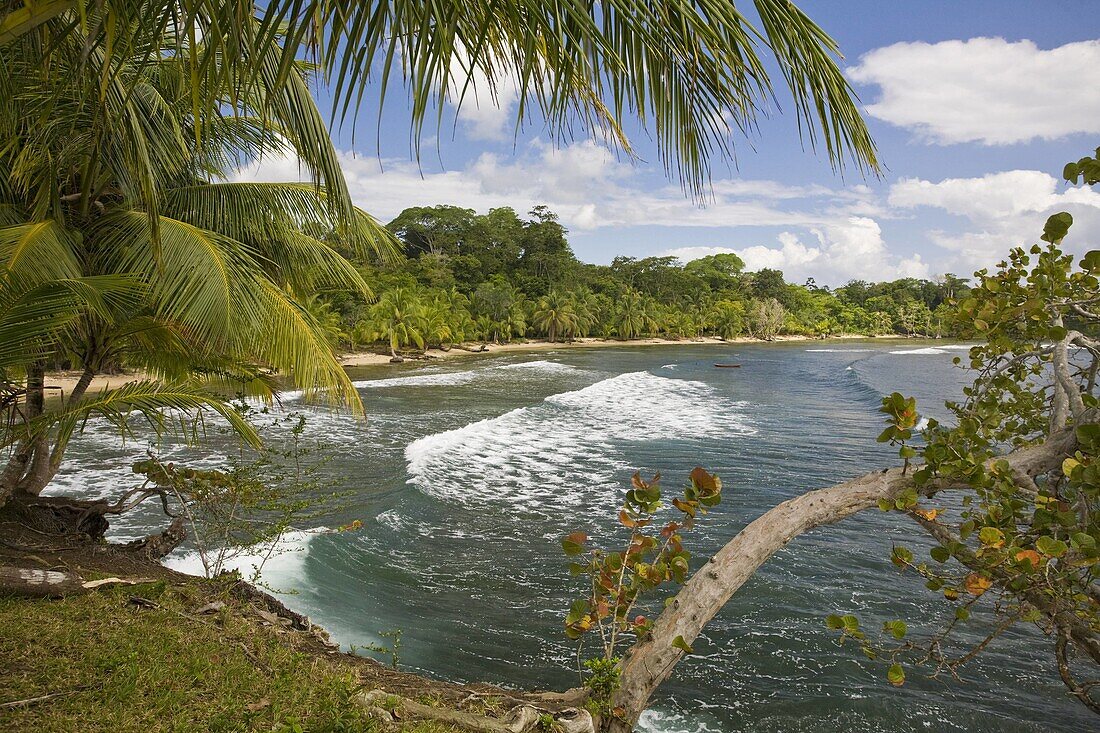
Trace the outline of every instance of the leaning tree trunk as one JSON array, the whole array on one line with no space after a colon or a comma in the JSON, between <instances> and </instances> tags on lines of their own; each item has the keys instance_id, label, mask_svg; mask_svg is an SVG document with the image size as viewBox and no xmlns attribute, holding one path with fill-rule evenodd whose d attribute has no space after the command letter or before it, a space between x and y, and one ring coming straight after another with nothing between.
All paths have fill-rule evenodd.
<instances>
[{"instance_id":1,"label":"leaning tree trunk","mask_svg":"<svg viewBox=\"0 0 1100 733\"><path fill-rule=\"evenodd\" d=\"M693 575L656 621L650 634L631 648L623 661L620 687L613 697L612 706L623 710L623 716L602 722L611 733L630 733L658 686L667 680L685 652L672 643L680 636L689 646L706 625L769 557L799 535L818 526L833 523L861 511L877 506L880 499L893 499L913 485L911 476L896 468L866 475L828 488L812 491L779 504L749 524ZM1056 468L1075 449L1076 439L1073 430L1063 430L1039 446L1019 450L998 459L1008 461L1017 473L1033 477ZM926 496L951 487L941 483L925 487Z\"/></svg>"},{"instance_id":2,"label":"leaning tree trunk","mask_svg":"<svg viewBox=\"0 0 1100 733\"><path fill-rule=\"evenodd\" d=\"M13 452L0 476L0 508L15 495L38 496L49 484L60 469L64 451L61 446L52 446L48 435L40 435L22 440ZM45 373L43 364L33 364L28 369L25 404L22 421L25 426L45 413ZM96 373L92 367L86 367L68 397L69 404L82 400Z\"/></svg>"}]
</instances>

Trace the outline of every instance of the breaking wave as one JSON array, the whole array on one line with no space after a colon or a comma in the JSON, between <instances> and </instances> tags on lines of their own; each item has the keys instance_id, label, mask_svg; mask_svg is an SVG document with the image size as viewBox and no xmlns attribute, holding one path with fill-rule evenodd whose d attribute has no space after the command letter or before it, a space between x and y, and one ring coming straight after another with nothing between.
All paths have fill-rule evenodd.
<instances>
[{"instance_id":1,"label":"breaking wave","mask_svg":"<svg viewBox=\"0 0 1100 733\"><path fill-rule=\"evenodd\" d=\"M427 494L454 501L469 502L490 499L532 507L576 501L594 484L610 482L616 469L623 468L620 446L630 443L751 434L755 431L744 416L743 404L722 399L706 383L659 377L644 371L615 376L578 390L553 395L536 405L516 409L499 416L420 438L406 447L405 454L410 481Z\"/></svg>"}]
</instances>

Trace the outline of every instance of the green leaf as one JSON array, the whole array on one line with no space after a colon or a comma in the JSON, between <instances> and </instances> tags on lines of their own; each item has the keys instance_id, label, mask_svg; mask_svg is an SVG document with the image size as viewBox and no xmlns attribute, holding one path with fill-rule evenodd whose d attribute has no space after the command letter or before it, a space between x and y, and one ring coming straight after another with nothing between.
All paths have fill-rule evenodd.
<instances>
[{"instance_id":1,"label":"green leaf","mask_svg":"<svg viewBox=\"0 0 1100 733\"><path fill-rule=\"evenodd\" d=\"M940 546L935 546L930 551L930 556L939 563L946 563L950 558L950 552L946 547Z\"/></svg>"},{"instance_id":2,"label":"green leaf","mask_svg":"<svg viewBox=\"0 0 1100 733\"><path fill-rule=\"evenodd\" d=\"M1036 548L1042 553L1051 557L1060 557L1068 551L1068 545L1064 542L1049 536L1042 536L1036 542Z\"/></svg>"},{"instance_id":3,"label":"green leaf","mask_svg":"<svg viewBox=\"0 0 1100 733\"><path fill-rule=\"evenodd\" d=\"M887 670L887 678L890 683L895 686L900 686L904 684L905 680L905 675L903 667L899 663L895 663Z\"/></svg>"},{"instance_id":4,"label":"green leaf","mask_svg":"<svg viewBox=\"0 0 1100 733\"><path fill-rule=\"evenodd\" d=\"M833 630L839 630L844 628L844 620L838 615L832 614L826 617L825 622L827 628Z\"/></svg>"},{"instance_id":5,"label":"green leaf","mask_svg":"<svg viewBox=\"0 0 1100 733\"><path fill-rule=\"evenodd\" d=\"M1068 232L1073 223L1073 217L1067 212L1060 212L1049 217L1044 227L1044 232L1041 239L1056 245L1061 242Z\"/></svg>"},{"instance_id":6,"label":"green leaf","mask_svg":"<svg viewBox=\"0 0 1100 733\"><path fill-rule=\"evenodd\" d=\"M682 635L678 635L672 643L672 646L685 652L685 654L690 654L694 652L691 646L687 644Z\"/></svg>"},{"instance_id":7,"label":"green leaf","mask_svg":"<svg viewBox=\"0 0 1100 733\"><path fill-rule=\"evenodd\" d=\"M986 526L979 531L979 539L983 545L990 546L995 546L1004 542L1004 535L1002 531L994 527Z\"/></svg>"},{"instance_id":8,"label":"green leaf","mask_svg":"<svg viewBox=\"0 0 1100 733\"><path fill-rule=\"evenodd\" d=\"M884 630L887 631L897 639L899 640L905 638L907 631L907 624L901 620L895 620L884 623Z\"/></svg>"},{"instance_id":9,"label":"green leaf","mask_svg":"<svg viewBox=\"0 0 1100 733\"><path fill-rule=\"evenodd\" d=\"M1081 261L1081 267L1088 272L1093 273L1100 271L1100 250L1091 250L1085 254Z\"/></svg>"}]
</instances>

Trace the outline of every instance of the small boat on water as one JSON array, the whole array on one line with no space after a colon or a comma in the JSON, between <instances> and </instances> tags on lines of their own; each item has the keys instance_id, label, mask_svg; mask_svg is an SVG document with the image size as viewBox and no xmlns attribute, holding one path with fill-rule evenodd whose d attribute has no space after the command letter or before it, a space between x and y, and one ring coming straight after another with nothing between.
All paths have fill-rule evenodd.
<instances>
[{"instance_id":1,"label":"small boat on water","mask_svg":"<svg viewBox=\"0 0 1100 733\"><path fill-rule=\"evenodd\" d=\"M742 366L739 364L727 364L715 363L713 367L720 368L739 368Z\"/></svg>"}]
</instances>

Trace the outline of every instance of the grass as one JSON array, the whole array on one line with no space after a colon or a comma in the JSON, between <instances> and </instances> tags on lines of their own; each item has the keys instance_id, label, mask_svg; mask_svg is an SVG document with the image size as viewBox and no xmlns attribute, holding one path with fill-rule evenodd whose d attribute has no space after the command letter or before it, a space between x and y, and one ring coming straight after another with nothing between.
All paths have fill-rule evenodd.
<instances>
[{"instance_id":1,"label":"grass","mask_svg":"<svg viewBox=\"0 0 1100 733\"><path fill-rule=\"evenodd\" d=\"M381 731L381 727L352 701L361 686L357 667L336 656L296 648L286 633L263 625L237 601L208 583L176 584L160 581L142 586L108 589L55 601L0 598L0 704L56 693L60 695L44 701L0 710L0 731L148 733L160 731L259 731L285 733L312 732ZM402 726L408 733L454 733L456 729L425 723ZM199 616L194 612L216 596L228 605L216 614ZM155 602L148 608L130 601L135 596Z\"/></svg>"}]
</instances>

